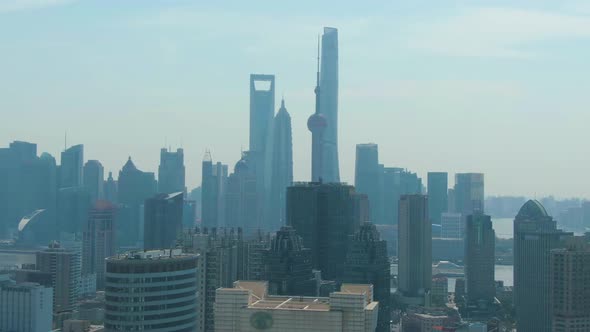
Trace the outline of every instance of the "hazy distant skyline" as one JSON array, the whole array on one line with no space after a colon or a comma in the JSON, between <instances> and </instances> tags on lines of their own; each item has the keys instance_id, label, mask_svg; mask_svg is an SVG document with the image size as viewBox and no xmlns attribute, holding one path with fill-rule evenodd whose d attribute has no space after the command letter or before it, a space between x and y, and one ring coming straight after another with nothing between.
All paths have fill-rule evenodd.
<instances>
[{"instance_id":1,"label":"hazy distant skyline","mask_svg":"<svg viewBox=\"0 0 590 332\"><path fill-rule=\"evenodd\" d=\"M249 77L251 73L276 74L276 113L283 93L293 126L294 180L307 181L310 177L311 137L305 122L314 110L315 61L317 37L325 26L338 27L340 59L339 142L341 180L354 184L355 144L373 142L378 144L381 164L406 168L419 174L425 183L427 171L449 171L449 185L454 184L454 172L485 172L486 195L590 197L590 156L588 152L590 107L590 4L586 1L373 1L344 3L340 1L301 1L284 3L273 1L144 1L0 0L0 147L16 139L37 143L39 153L47 151L59 160L66 130L69 145L85 144L85 159L97 159L116 176L130 155L139 169L157 173L160 147L184 147L188 189L200 185L201 161L206 149L211 149L213 160L229 164L231 169L248 145Z\"/></svg>"}]
</instances>

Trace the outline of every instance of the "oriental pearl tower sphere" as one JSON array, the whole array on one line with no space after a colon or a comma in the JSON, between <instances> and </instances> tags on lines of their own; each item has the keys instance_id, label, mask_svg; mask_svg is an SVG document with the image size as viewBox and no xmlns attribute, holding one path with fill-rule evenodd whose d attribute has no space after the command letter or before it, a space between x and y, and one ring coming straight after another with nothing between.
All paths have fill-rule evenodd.
<instances>
[{"instance_id":1,"label":"oriental pearl tower sphere","mask_svg":"<svg viewBox=\"0 0 590 332\"><path fill-rule=\"evenodd\" d=\"M315 113L309 117L307 125L312 134L312 182L322 182L323 168L323 134L328 124L325 116L320 113L320 104L319 65L319 48L318 51L318 66L316 87L314 91L316 96Z\"/></svg>"}]
</instances>

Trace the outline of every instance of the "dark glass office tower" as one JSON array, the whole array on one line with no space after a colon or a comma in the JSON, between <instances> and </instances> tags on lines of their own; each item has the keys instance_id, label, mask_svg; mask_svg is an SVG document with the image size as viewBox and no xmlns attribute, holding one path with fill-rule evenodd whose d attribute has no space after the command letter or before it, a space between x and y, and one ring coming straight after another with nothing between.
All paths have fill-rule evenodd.
<instances>
[{"instance_id":1,"label":"dark glass office tower","mask_svg":"<svg viewBox=\"0 0 590 332\"><path fill-rule=\"evenodd\" d=\"M465 236L465 274L467 298L469 303L482 306L489 306L493 303L495 295L495 280L494 276L495 260L495 234L490 216L480 213L476 213L467 217Z\"/></svg>"},{"instance_id":2,"label":"dark glass office tower","mask_svg":"<svg viewBox=\"0 0 590 332\"><path fill-rule=\"evenodd\" d=\"M355 176L355 188L358 193L367 195L369 201L370 211L370 218L373 223L380 224L382 215L381 211L382 193L381 186L382 188L382 176L383 169L379 166L378 151L378 144L368 143L370 144L357 144L356 149Z\"/></svg>"},{"instance_id":3,"label":"dark glass office tower","mask_svg":"<svg viewBox=\"0 0 590 332\"><path fill-rule=\"evenodd\" d=\"M158 194L154 197L147 199L144 206L144 249L148 250L155 249L175 248L178 236L182 231L183 194L180 192L170 194Z\"/></svg>"},{"instance_id":4,"label":"dark glass office tower","mask_svg":"<svg viewBox=\"0 0 590 332\"><path fill-rule=\"evenodd\" d=\"M411 194L422 194L422 179L418 177L416 173L411 172L405 169L396 167L384 167L383 170L382 180L383 204L383 224L397 225L399 217L399 202L402 195Z\"/></svg>"},{"instance_id":5,"label":"dark glass office tower","mask_svg":"<svg viewBox=\"0 0 590 332\"><path fill-rule=\"evenodd\" d=\"M321 40L321 65L319 85L321 87L320 104L321 113L325 116L327 123L325 134L323 138L324 152L323 159L324 173L323 178L324 182L339 182L338 136L338 55L338 29L330 27L325 27Z\"/></svg>"},{"instance_id":6,"label":"dark glass office tower","mask_svg":"<svg viewBox=\"0 0 590 332\"><path fill-rule=\"evenodd\" d=\"M423 195L402 195L399 202L398 250L399 266L398 276L399 282L398 292L401 294L400 302L406 304L411 304L426 305L425 300L431 288L432 278L432 249L431 224L428 217L427 196Z\"/></svg>"},{"instance_id":7,"label":"dark glass office tower","mask_svg":"<svg viewBox=\"0 0 590 332\"><path fill-rule=\"evenodd\" d=\"M186 192L185 181L185 175L184 156L183 149L179 148L176 152L171 151L162 147L160 155L160 163L158 171L158 192L169 194L179 192Z\"/></svg>"},{"instance_id":8,"label":"dark glass office tower","mask_svg":"<svg viewBox=\"0 0 590 332\"><path fill-rule=\"evenodd\" d=\"M514 220L514 297L517 321L517 331L522 332L551 332L550 291L550 256L551 250L562 246L566 238L571 237L573 233L566 233L556 228L556 221L548 215L544 207L537 200L529 200L522 206Z\"/></svg>"},{"instance_id":9,"label":"dark glass office tower","mask_svg":"<svg viewBox=\"0 0 590 332\"><path fill-rule=\"evenodd\" d=\"M441 214L448 211L448 174L445 172L429 172L427 178L427 187L429 216L433 224L441 224Z\"/></svg>"},{"instance_id":10,"label":"dark glass office tower","mask_svg":"<svg viewBox=\"0 0 590 332\"><path fill-rule=\"evenodd\" d=\"M288 295L311 296L315 296L315 285L314 276L312 270L312 254L310 249L303 247L302 241L293 228L289 226L283 226L276 234L271 243L271 247L264 252L264 280L267 280L269 284L269 293L275 295Z\"/></svg>"},{"instance_id":11,"label":"dark glass office tower","mask_svg":"<svg viewBox=\"0 0 590 332\"><path fill-rule=\"evenodd\" d=\"M292 140L291 118L285 107L284 101L282 99L280 108L274 119L272 166L270 206L269 207L270 211L269 230L274 231L285 225L286 219L286 195L287 187L291 185L293 181L293 163Z\"/></svg>"},{"instance_id":12,"label":"dark glass office tower","mask_svg":"<svg viewBox=\"0 0 590 332\"><path fill-rule=\"evenodd\" d=\"M337 183L296 183L287 189L287 224L293 227L302 238L304 247L311 248L313 267L322 271L322 277L327 280L337 280L343 276L348 237L353 234L360 224L367 204L366 196L356 193L353 186Z\"/></svg>"},{"instance_id":13,"label":"dark glass office tower","mask_svg":"<svg viewBox=\"0 0 590 332\"><path fill-rule=\"evenodd\" d=\"M380 239L380 235L374 224L365 221L360 227L355 234L349 237L348 249L343 278L340 280L344 283L373 284L374 299L379 302L379 311L377 332L390 332L390 286L390 264L387 253L387 245L386 241Z\"/></svg>"}]
</instances>

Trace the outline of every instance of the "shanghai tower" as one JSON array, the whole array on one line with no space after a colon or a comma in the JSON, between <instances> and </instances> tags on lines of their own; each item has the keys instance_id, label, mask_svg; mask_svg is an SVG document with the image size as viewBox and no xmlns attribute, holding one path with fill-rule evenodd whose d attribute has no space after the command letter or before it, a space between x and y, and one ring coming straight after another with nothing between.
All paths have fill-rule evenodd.
<instances>
[{"instance_id":1,"label":"shanghai tower","mask_svg":"<svg viewBox=\"0 0 590 332\"><path fill-rule=\"evenodd\" d=\"M337 124L338 120L338 29L325 26L321 41L321 56L320 85L321 89L320 102L320 107L322 115L326 117L327 123L323 137L323 173L322 177L325 182L340 182L339 171Z\"/></svg>"}]
</instances>

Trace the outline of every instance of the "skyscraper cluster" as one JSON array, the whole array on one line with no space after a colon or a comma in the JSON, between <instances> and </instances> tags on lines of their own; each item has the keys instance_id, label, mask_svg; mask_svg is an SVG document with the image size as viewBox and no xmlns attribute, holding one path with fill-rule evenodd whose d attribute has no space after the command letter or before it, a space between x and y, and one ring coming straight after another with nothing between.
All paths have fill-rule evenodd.
<instances>
[{"instance_id":1,"label":"skyscraper cluster","mask_svg":"<svg viewBox=\"0 0 590 332\"><path fill-rule=\"evenodd\" d=\"M47 152L38 156L36 144L16 140L0 150L0 229L1 249L35 253L34 262L23 263L13 272L0 271L0 331L169 331L173 332L206 331L392 331L392 325L401 322L401 331L481 331L507 328L514 319L518 331L590 331L590 235L578 236L562 230L538 200L526 200L514 218L512 246L497 238L492 215L486 209L484 173L456 173L451 187L448 172L428 172L424 186L421 176L399 165L387 166L380 161L377 143L356 144L354 186L340 181L338 146L338 102L339 76L338 29L325 27L318 45L314 108L306 123L311 134L309 182L294 181L292 120L283 97L276 106L274 74L251 74L249 78L249 143L232 164L214 160L212 151L207 150L201 164L201 186L190 191L187 187L184 149L161 148L158 173L143 170L129 157L118 172L107 172L99 160L85 160L84 145L64 146L59 164ZM514 276L513 295L497 285L495 272L498 248L513 254ZM590 203L586 202L559 212L579 230L590 224ZM455 292L449 297L449 277L456 278ZM96 329L90 327L91 321L104 324ZM514 306L506 305L513 297Z\"/></svg>"}]
</instances>

